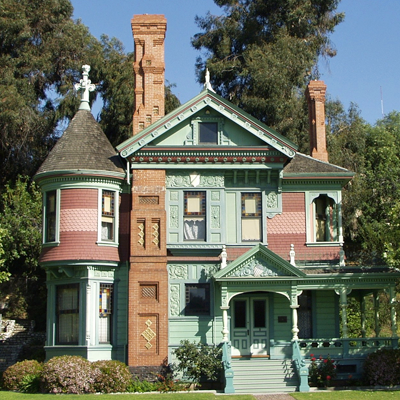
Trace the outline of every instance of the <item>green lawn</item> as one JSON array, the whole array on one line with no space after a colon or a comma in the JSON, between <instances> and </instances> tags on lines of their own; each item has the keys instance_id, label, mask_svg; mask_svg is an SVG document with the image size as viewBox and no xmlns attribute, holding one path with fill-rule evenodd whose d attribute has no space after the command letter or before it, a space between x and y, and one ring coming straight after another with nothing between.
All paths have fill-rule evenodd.
<instances>
[{"instance_id":1,"label":"green lawn","mask_svg":"<svg viewBox=\"0 0 400 400\"><path fill-rule=\"evenodd\" d=\"M361 391L339 391L322 391L307 393L293 393L292 395L295 399L300 400L381 400L400 399L400 391L367 391L369 390Z\"/></svg>"},{"instance_id":2,"label":"green lawn","mask_svg":"<svg viewBox=\"0 0 400 400\"><path fill-rule=\"evenodd\" d=\"M168 393L152 394L148 393L138 394L108 395L62 395L61 400L78 400L83 398L86 400L116 400L118 395L120 400L203 400L254 400L254 397L250 395L217 395L210 393L200 393ZM400 391L325 391L305 393L292 393L293 398L299 400L385 400L396 399L400 400ZM54 395L46 394L27 394L3 391L0 391L0 400L48 400L55 397Z\"/></svg>"}]
</instances>

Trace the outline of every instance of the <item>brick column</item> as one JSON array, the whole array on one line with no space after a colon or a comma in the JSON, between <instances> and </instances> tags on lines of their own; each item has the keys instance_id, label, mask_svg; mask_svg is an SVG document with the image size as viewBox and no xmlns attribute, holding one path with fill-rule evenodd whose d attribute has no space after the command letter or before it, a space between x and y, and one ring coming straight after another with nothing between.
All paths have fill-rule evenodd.
<instances>
[{"instance_id":1,"label":"brick column","mask_svg":"<svg viewBox=\"0 0 400 400\"><path fill-rule=\"evenodd\" d=\"M310 147L310 155L313 157L322 161L328 162L328 153L326 147L325 115L325 102L326 86L323 81L311 81L306 90L306 96L308 104L309 116L309 125Z\"/></svg>"},{"instance_id":2,"label":"brick column","mask_svg":"<svg viewBox=\"0 0 400 400\"><path fill-rule=\"evenodd\" d=\"M133 170L131 229L131 250L129 280L129 312L128 335L128 365L132 367L153 367L155 371L166 361L168 354L168 280L166 250L165 174L165 170Z\"/></svg>"},{"instance_id":3,"label":"brick column","mask_svg":"<svg viewBox=\"0 0 400 400\"><path fill-rule=\"evenodd\" d=\"M164 88L165 82L164 73L165 69L164 54L164 43L166 32L166 20L164 15L135 15L131 21L132 32L134 37L135 49L134 73L135 75L135 93L133 123L133 135L135 135L154 122L164 116Z\"/></svg>"}]
</instances>

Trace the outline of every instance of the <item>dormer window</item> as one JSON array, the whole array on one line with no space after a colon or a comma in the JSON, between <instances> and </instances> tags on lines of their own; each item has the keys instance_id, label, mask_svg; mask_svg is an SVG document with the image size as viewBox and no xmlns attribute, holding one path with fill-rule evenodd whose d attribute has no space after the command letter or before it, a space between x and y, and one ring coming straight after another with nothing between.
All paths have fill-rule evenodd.
<instances>
[{"instance_id":1,"label":"dormer window","mask_svg":"<svg viewBox=\"0 0 400 400\"><path fill-rule=\"evenodd\" d=\"M215 122L203 122L199 123L199 144L218 144L218 124Z\"/></svg>"}]
</instances>

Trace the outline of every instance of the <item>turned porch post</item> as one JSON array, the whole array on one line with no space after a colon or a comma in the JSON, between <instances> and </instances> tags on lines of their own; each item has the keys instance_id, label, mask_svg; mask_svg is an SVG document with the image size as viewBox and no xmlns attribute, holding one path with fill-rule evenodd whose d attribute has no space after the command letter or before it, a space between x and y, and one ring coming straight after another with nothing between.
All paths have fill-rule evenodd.
<instances>
[{"instance_id":1,"label":"turned porch post","mask_svg":"<svg viewBox=\"0 0 400 400\"><path fill-rule=\"evenodd\" d=\"M375 331L376 337L378 337L380 336L380 332L379 313L379 307L380 303L379 298L379 293L375 291L373 296L374 302L375 320Z\"/></svg>"},{"instance_id":2,"label":"turned porch post","mask_svg":"<svg viewBox=\"0 0 400 400\"><path fill-rule=\"evenodd\" d=\"M229 339L228 338L229 331L228 326L228 314L229 306L223 306L219 307L221 308L223 315L223 328L221 332L223 336L222 342L228 342Z\"/></svg>"},{"instance_id":3,"label":"turned porch post","mask_svg":"<svg viewBox=\"0 0 400 400\"><path fill-rule=\"evenodd\" d=\"M343 286L340 290L340 305L342 313L342 326L343 338L347 338L348 336L347 317L347 289Z\"/></svg>"},{"instance_id":4,"label":"turned porch post","mask_svg":"<svg viewBox=\"0 0 400 400\"><path fill-rule=\"evenodd\" d=\"M392 285L389 290L390 301L391 317L391 321L392 337L397 337L397 325L396 310L395 305L396 307L396 292L394 287Z\"/></svg>"}]
</instances>

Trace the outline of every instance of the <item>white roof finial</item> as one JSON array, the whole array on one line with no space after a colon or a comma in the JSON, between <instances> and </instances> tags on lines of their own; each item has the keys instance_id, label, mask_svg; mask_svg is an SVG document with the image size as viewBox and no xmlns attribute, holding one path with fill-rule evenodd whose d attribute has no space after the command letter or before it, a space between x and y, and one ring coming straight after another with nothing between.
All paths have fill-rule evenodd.
<instances>
[{"instance_id":1,"label":"white roof finial","mask_svg":"<svg viewBox=\"0 0 400 400\"><path fill-rule=\"evenodd\" d=\"M82 67L83 71L82 76L83 74L83 78L80 80L80 83L76 83L75 86L75 90L77 91L81 91L81 101L79 109L82 110L86 110L90 111L89 98L89 92L90 92L94 91L96 87L95 84L91 84L91 82L88 78L88 74L90 70L90 66L88 65L83 65Z\"/></svg>"},{"instance_id":2,"label":"white roof finial","mask_svg":"<svg viewBox=\"0 0 400 400\"><path fill-rule=\"evenodd\" d=\"M210 73L207 67L206 71L205 78L204 88L209 90L215 93L215 92L212 87L210 81Z\"/></svg>"}]
</instances>

